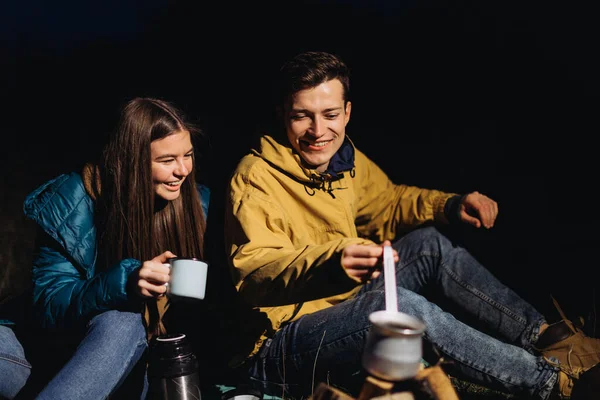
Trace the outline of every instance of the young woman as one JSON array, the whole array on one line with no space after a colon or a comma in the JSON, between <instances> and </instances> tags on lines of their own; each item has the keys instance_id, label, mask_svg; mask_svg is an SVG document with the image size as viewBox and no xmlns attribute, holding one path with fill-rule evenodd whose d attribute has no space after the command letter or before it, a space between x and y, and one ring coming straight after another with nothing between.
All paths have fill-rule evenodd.
<instances>
[{"instance_id":1,"label":"young woman","mask_svg":"<svg viewBox=\"0 0 600 400\"><path fill-rule=\"evenodd\" d=\"M169 302L165 294L170 269L162 264L175 255L202 258L206 216L209 196L208 188L197 184L195 173L195 139L199 131L185 121L181 113L172 105L159 99L135 98L124 105L118 126L111 134L98 163L87 163L82 171L63 174L45 183L28 195L24 203L25 215L37 223L40 232L33 263L33 297L35 321L43 331L71 347L67 360L39 393L38 399L65 399L144 398L146 389L145 356L149 338L166 332L162 317L168 312Z\"/></svg>"}]
</instances>

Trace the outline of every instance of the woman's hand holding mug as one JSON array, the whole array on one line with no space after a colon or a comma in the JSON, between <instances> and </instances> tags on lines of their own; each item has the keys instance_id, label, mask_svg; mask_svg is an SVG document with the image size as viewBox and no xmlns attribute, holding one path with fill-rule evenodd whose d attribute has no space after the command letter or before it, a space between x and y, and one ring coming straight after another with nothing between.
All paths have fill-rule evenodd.
<instances>
[{"instance_id":1,"label":"woman's hand holding mug","mask_svg":"<svg viewBox=\"0 0 600 400\"><path fill-rule=\"evenodd\" d=\"M134 285L135 290L138 295L145 298L157 298L166 294L167 290L167 285L170 280L170 269L165 263L171 258L176 257L171 251L166 251L151 260L144 261L137 274L137 281Z\"/></svg>"}]
</instances>

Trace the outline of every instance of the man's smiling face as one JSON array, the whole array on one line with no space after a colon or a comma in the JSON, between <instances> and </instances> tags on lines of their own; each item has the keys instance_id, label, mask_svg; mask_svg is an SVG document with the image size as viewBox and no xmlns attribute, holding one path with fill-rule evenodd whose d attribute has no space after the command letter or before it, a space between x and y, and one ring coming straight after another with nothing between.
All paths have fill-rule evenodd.
<instances>
[{"instance_id":1,"label":"man's smiling face","mask_svg":"<svg viewBox=\"0 0 600 400\"><path fill-rule=\"evenodd\" d=\"M325 172L332 157L338 151L345 139L345 129L350 117L351 103L347 102L344 106L344 90L340 80L334 79L314 87L298 91L293 97L291 105L286 114L286 131L288 139L293 147L299 154L307 167L315 169L319 172Z\"/></svg>"}]
</instances>

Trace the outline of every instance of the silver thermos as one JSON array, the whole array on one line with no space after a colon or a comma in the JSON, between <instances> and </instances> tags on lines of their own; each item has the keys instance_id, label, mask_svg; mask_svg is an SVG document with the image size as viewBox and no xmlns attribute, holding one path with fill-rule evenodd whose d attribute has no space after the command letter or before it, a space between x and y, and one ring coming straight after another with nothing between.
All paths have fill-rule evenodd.
<instances>
[{"instance_id":1,"label":"silver thermos","mask_svg":"<svg viewBox=\"0 0 600 400\"><path fill-rule=\"evenodd\" d=\"M192 350L192 346L187 339L185 334L169 334L156 337L151 343L149 357L148 372L149 386L147 399L152 400L201 400L200 382L198 368L198 362Z\"/></svg>"}]
</instances>

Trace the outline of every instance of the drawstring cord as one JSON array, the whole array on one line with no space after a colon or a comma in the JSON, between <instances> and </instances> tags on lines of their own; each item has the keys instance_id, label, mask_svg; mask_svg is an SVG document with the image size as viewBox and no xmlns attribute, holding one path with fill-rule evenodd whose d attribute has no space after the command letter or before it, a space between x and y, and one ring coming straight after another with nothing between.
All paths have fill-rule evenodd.
<instances>
[{"instance_id":1,"label":"drawstring cord","mask_svg":"<svg viewBox=\"0 0 600 400\"><path fill-rule=\"evenodd\" d=\"M310 196L314 196L317 190L322 190L328 193L332 198L336 198L333 192L335 190L340 190L346 188L339 188L335 189L333 186L333 180L330 175L325 176L314 174L310 176L311 182L311 188L306 184L303 185L306 193ZM350 172L350 176L354 179L355 173L353 168ZM343 174L340 174L336 180L343 178Z\"/></svg>"}]
</instances>

